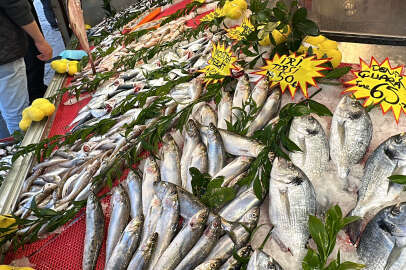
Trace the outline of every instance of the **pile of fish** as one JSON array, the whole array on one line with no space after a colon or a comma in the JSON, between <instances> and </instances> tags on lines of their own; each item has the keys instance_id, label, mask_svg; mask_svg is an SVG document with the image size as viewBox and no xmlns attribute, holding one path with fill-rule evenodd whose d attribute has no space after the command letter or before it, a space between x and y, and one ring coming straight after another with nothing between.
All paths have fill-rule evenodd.
<instances>
[{"instance_id":1,"label":"pile of fish","mask_svg":"<svg viewBox=\"0 0 406 270\"><path fill-rule=\"evenodd\" d=\"M0 187L2 182L6 177L12 165L12 159L13 155L17 152L18 144L17 145L15 141L9 141L5 142L1 142L0 145Z\"/></svg>"},{"instance_id":2,"label":"pile of fish","mask_svg":"<svg viewBox=\"0 0 406 270\"><path fill-rule=\"evenodd\" d=\"M64 146L53 152L49 158L34 166L31 174L25 181L15 215L29 219L36 219L30 208L34 203L39 207L57 210L69 209L72 201L87 200L86 213L86 233L83 257L83 269L94 269L103 241L105 214L110 215L107 238L105 269L240 269L241 263L233 253L241 257L251 256L247 269L300 269L302 260L306 254L310 236L308 225L309 215L323 216L326 209L342 198L330 198L320 187L325 186L325 174L333 166L340 187L354 195L358 189L358 201L349 215L360 216L361 220L348 226L348 234L357 247L359 261L367 265L367 269L405 269L406 221L403 186L389 181L388 176L403 173L406 167L406 133L392 136L380 144L367 159L359 189L350 179L351 174L365 157L373 137L372 122L368 112L356 101L347 96L342 97L334 112L328 137L321 123L312 115L294 117L289 132L289 138L302 150L290 152L288 160L269 154L272 165L269 188L269 202L261 213L273 227L271 238L277 243L279 251L296 263L292 267L276 253L267 254L260 250L253 251L249 245L251 232L257 225L262 201L256 197L253 185L241 187L236 184L246 175L251 163L266 146L251 138L254 132L276 122L282 101L282 93L278 87L270 88L267 79L256 80L253 75L241 74L235 85L222 90L220 103L209 101L197 102L207 91L202 76L194 76L190 81L174 86L166 96L168 100L159 112L160 116L174 115L192 103L196 102L182 132L175 128L176 118L162 139L162 145L156 159L151 155L142 162L137 170L129 172L125 181L112 190L110 214L103 212L96 194L106 183L91 181L115 162L121 152L134 145L139 135L157 122L157 117L149 119L142 125L135 125L129 135L124 135L128 124L134 122L142 112L162 96L149 96L143 106L137 101L131 109L119 116L113 116L112 111L131 98L174 80L193 74L207 65L213 43L222 39L221 30L216 33L204 32L193 41L185 41L158 53L145 64L142 60L132 70L121 70L117 76L106 81L92 94L90 102L82 108L70 125L73 131L96 125L105 119L112 119L116 122L105 134L78 141L71 146ZM120 46L110 54L96 61L97 71L109 70L132 50L155 45L160 42L173 40L185 30L185 21L210 9L206 6L150 32L124 47ZM193 195L191 168L196 168L202 173L208 173L212 178L225 177L222 186L233 188L236 194L235 199L216 209L210 209ZM252 114L251 100L259 109L247 126L246 137L227 130L227 123L235 123L240 120L243 111ZM177 66L158 79L150 79L148 74L169 65ZM106 51L120 33L116 31L96 47ZM81 78L92 77L89 65L77 77L75 83L81 84ZM128 24L129 29L137 25L138 18ZM97 32L110 23L105 22L96 27ZM145 29L159 24L160 20L146 25ZM139 142L136 155L144 150ZM76 103L77 99L71 99L65 105Z\"/></svg>"}]
</instances>

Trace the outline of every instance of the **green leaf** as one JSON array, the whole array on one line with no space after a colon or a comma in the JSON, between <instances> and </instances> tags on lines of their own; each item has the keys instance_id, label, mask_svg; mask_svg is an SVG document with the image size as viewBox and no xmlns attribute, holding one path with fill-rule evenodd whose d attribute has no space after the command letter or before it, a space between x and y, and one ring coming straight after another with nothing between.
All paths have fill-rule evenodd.
<instances>
[{"instance_id":1,"label":"green leaf","mask_svg":"<svg viewBox=\"0 0 406 270\"><path fill-rule=\"evenodd\" d=\"M313 100L310 100L310 98L307 102L310 108L312 113L315 113L320 116L333 116L332 112L324 105Z\"/></svg>"},{"instance_id":2,"label":"green leaf","mask_svg":"<svg viewBox=\"0 0 406 270\"><path fill-rule=\"evenodd\" d=\"M227 187L222 187L218 188L213 188L210 192L206 192L202 197L201 199L210 209L214 209L224 205L226 203L234 199L236 194L236 192L233 188Z\"/></svg>"},{"instance_id":3,"label":"green leaf","mask_svg":"<svg viewBox=\"0 0 406 270\"><path fill-rule=\"evenodd\" d=\"M284 134L282 134L281 137L281 142L284 147L289 151L291 152L296 151L302 151L297 145Z\"/></svg>"},{"instance_id":4,"label":"green leaf","mask_svg":"<svg viewBox=\"0 0 406 270\"><path fill-rule=\"evenodd\" d=\"M286 13L285 13L280 9L276 7L277 8L273 8L273 13L276 18L280 21L285 21L286 19Z\"/></svg>"},{"instance_id":5,"label":"green leaf","mask_svg":"<svg viewBox=\"0 0 406 270\"><path fill-rule=\"evenodd\" d=\"M310 20L306 19L299 22L295 25L297 30L306 35L315 36L319 35L320 33L318 25L314 22Z\"/></svg>"},{"instance_id":6,"label":"green leaf","mask_svg":"<svg viewBox=\"0 0 406 270\"><path fill-rule=\"evenodd\" d=\"M298 116L309 115L311 111L307 106L300 104L296 104L298 105L292 106L289 110L289 115L292 116Z\"/></svg>"},{"instance_id":7,"label":"green leaf","mask_svg":"<svg viewBox=\"0 0 406 270\"><path fill-rule=\"evenodd\" d=\"M296 24L306 19L307 15L307 11L306 8L300 8L296 10L293 16L292 21L293 19L293 24Z\"/></svg>"},{"instance_id":8,"label":"green leaf","mask_svg":"<svg viewBox=\"0 0 406 270\"><path fill-rule=\"evenodd\" d=\"M339 266L337 270L350 270L350 269L354 270L361 269L365 268L365 265L361 264L359 264L352 262L347 261L343 263L339 265Z\"/></svg>"},{"instance_id":9,"label":"green leaf","mask_svg":"<svg viewBox=\"0 0 406 270\"><path fill-rule=\"evenodd\" d=\"M210 191L215 189L216 188L220 188L222 185L224 181L224 177L218 177L214 179L213 179L209 182L207 186L207 189L210 193Z\"/></svg>"},{"instance_id":10,"label":"green leaf","mask_svg":"<svg viewBox=\"0 0 406 270\"><path fill-rule=\"evenodd\" d=\"M308 251L302 263L302 266L304 270L312 270L319 269L323 266L321 261L319 257L315 251L311 249L308 249Z\"/></svg>"},{"instance_id":11,"label":"green leaf","mask_svg":"<svg viewBox=\"0 0 406 270\"><path fill-rule=\"evenodd\" d=\"M321 220L314 216L310 215L309 218L309 231L313 239L317 245L318 252L321 260L323 262L325 262L328 256L328 254L326 254L328 245L328 237L326 229Z\"/></svg>"},{"instance_id":12,"label":"green leaf","mask_svg":"<svg viewBox=\"0 0 406 270\"><path fill-rule=\"evenodd\" d=\"M348 73L351 69L351 67L349 66L345 67L343 67L334 69L328 72L323 79L337 79L343 76Z\"/></svg>"},{"instance_id":13,"label":"green leaf","mask_svg":"<svg viewBox=\"0 0 406 270\"><path fill-rule=\"evenodd\" d=\"M406 175L392 175L388 177L389 180L394 183L405 185L406 183Z\"/></svg>"},{"instance_id":14,"label":"green leaf","mask_svg":"<svg viewBox=\"0 0 406 270\"><path fill-rule=\"evenodd\" d=\"M254 181L253 188L255 194L258 199L261 200L263 199L263 192L261 182L259 178L257 176Z\"/></svg>"},{"instance_id":15,"label":"green leaf","mask_svg":"<svg viewBox=\"0 0 406 270\"><path fill-rule=\"evenodd\" d=\"M360 218L359 216L348 216L350 217L346 217L342 220L341 227L343 228L349 224L354 222L361 219Z\"/></svg>"},{"instance_id":16,"label":"green leaf","mask_svg":"<svg viewBox=\"0 0 406 270\"><path fill-rule=\"evenodd\" d=\"M192 177L191 183L193 192L193 194L199 198L206 192L208 184L209 184L210 180L210 175L208 178L207 175L201 173L197 168L193 167L189 168L189 170Z\"/></svg>"}]
</instances>

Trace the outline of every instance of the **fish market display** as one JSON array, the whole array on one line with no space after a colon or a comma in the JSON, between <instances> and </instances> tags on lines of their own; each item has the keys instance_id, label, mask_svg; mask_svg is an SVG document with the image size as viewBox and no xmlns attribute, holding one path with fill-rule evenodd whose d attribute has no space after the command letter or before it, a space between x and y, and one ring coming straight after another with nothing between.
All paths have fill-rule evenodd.
<instances>
[{"instance_id":1,"label":"fish market display","mask_svg":"<svg viewBox=\"0 0 406 270\"><path fill-rule=\"evenodd\" d=\"M8 174L9 171L12 165L12 158L14 154L17 150L19 144L15 144L17 143L13 141L8 141L0 143L0 168L1 166L0 173L0 186Z\"/></svg>"},{"instance_id":2,"label":"fish market display","mask_svg":"<svg viewBox=\"0 0 406 270\"><path fill-rule=\"evenodd\" d=\"M95 46L92 50L96 73L87 65L73 78L71 91L79 90L81 96L69 99L64 106L70 106L85 98L90 98L67 127L69 132L59 144L38 154L42 159L35 164L23 184L14 215L35 224L18 230L19 236L34 231L43 236L52 220L42 221L37 207L56 216L86 205L86 229L82 261L82 269L95 269L104 265L104 269L170 270L205 269L301 269L308 250L318 244L311 237L310 215L324 219L327 209L337 204L344 209L343 216L360 216L359 220L351 224L339 235L334 253L339 249L345 259L350 258L375 270L406 268L404 245L406 217L404 211L406 198L403 185L391 182L389 176L406 174L406 132L400 127L384 138L373 117L373 113L349 96L339 96L341 90L334 86L327 86L315 99L291 98L277 85L272 87L269 80L252 72L261 66L260 61L249 69L239 61L227 77L210 84L202 71L213 57L212 45L230 42L222 25L211 25L195 33L189 25L190 20L215 8L218 2L200 4L175 18L166 17L145 22L154 7L165 10L167 2L150 0L137 3L96 25L88 33ZM326 106L315 104L335 113L319 113L312 106L319 95ZM255 239L263 225L270 227L269 238ZM236 56L237 60L248 60L245 48ZM98 259L104 240L106 248L105 257ZM338 104L328 103L332 91ZM106 196L111 206L101 208ZM123 17L133 18L123 23ZM111 24L121 24L118 30ZM356 246L349 244L348 236Z\"/></svg>"}]
</instances>

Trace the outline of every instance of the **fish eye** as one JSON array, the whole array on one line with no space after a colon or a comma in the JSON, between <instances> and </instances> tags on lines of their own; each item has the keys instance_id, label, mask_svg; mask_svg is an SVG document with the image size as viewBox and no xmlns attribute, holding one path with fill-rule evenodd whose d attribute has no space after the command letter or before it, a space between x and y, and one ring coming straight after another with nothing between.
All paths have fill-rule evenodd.
<instances>
[{"instance_id":1,"label":"fish eye","mask_svg":"<svg viewBox=\"0 0 406 270\"><path fill-rule=\"evenodd\" d=\"M395 136L394 139L395 143L399 144L402 143L402 137L399 135Z\"/></svg>"},{"instance_id":2,"label":"fish eye","mask_svg":"<svg viewBox=\"0 0 406 270\"><path fill-rule=\"evenodd\" d=\"M292 162L290 161L287 162L287 166L289 169L293 169L294 167Z\"/></svg>"},{"instance_id":3,"label":"fish eye","mask_svg":"<svg viewBox=\"0 0 406 270\"><path fill-rule=\"evenodd\" d=\"M315 119L311 116L309 115L307 118L309 122L314 122Z\"/></svg>"},{"instance_id":4,"label":"fish eye","mask_svg":"<svg viewBox=\"0 0 406 270\"><path fill-rule=\"evenodd\" d=\"M400 214L400 207L398 205L394 205L396 206L392 207L391 212L392 215L397 216Z\"/></svg>"}]
</instances>

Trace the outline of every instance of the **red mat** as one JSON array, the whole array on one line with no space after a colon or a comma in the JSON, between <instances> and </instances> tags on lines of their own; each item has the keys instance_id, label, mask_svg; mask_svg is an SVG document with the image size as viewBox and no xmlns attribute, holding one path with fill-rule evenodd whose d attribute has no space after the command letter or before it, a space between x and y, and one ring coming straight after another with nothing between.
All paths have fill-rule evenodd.
<instances>
[{"instance_id":1,"label":"red mat","mask_svg":"<svg viewBox=\"0 0 406 270\"><path fill-rule=\"evenodd\" d=\"M10 252L6 255L4 263L8 264L15 260L27 257L30 262L32 267L38 270L78 270L82 268L82 260L84 244L85 228L85 211L83 208L72 221L59 230L61 233L53 233L47 237L25 246L15 252ZM68 94L65 93L58 108L48 138L57 135L63 135L68 131L67 127L77 115L78 111L89 102L90 98L88 98L68 107L62 104L70 98ZM105 242L110 215L109 195L102 200L102 204L105 216L105 230L104 241L97 263L96 269L104 269L105 251ZM191 0L185 0L162 12L158 17L167 16L186 6ZM187 22L187 26L196 27L201 17L208 13L207 12ZM128 175L125 171L120 181L116 181L115 186ZM71 78L67 78L65 85L69 85ZM103 194L110 190L106 188L100 192Z\"/></svg>"}]
</instances>

